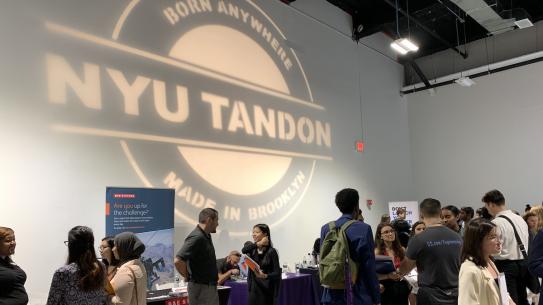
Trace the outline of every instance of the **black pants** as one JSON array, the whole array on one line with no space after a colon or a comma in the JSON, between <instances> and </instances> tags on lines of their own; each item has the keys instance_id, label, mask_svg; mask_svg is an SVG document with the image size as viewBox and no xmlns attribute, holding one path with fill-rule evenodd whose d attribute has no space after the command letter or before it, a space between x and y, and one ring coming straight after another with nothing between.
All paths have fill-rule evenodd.
<instances>
[{"instance_id":1,"label":"black pants","mask_svg":"<svg viewBox=\"0 0 543 305\"><path fill-rule=\"evenodd\" d=\"M388 280L384 280L380 282L384 287L385 289L381 295L381 305L408 305L408 297L411 289L409 285L406 280L398 281Z\"/></svg>"},{"instance_id":2,"label":"black pants","mask_svg":"<svg viewBox=\"0 0 543 305\"><path fill-rule=\"evenodd\" d=\"M506 279L507 289L512 300L518 305L528 305L527 296L526 285L523 279L524 277L523 270L525 270L522 266L524 260L498 260L494 262L499 271L504 273Z\"/></svg>"}]
</instances>

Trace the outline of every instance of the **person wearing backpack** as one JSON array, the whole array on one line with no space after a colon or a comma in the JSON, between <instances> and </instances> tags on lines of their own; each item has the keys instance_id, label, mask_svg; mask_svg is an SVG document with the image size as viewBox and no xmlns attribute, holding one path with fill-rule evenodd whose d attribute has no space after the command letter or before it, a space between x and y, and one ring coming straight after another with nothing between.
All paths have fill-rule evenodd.
<instances>
[{"instance_id":1,"label":"person wearing backpack","mask_svg":"<svg viewBox=\"0 0 543 305\"><path fill-rule=\"evenodd\" d=\"M321 303L327 305L369 305L380 304L380 297L379 284L375 267L374 243L372 229L368 224L357 220L359 212L359 196L357 190L346 188L336 194L335 203L343 216L322 226L321 231L321 243L319 272L321 283L324 287Z\"/></svg>"}]
</instances>

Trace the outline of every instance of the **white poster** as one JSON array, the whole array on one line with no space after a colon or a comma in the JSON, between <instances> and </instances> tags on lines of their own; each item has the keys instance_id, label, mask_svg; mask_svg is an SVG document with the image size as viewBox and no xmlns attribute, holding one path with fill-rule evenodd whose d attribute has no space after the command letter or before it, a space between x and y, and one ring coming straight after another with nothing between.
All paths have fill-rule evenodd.
<instances>
[{"instance_id":1,"label":"white poster","mask_svg":"<svg viewBox=\"0 0 543 305\"><path fill-rule=\"evenodd\" d=\"M396 213L397 209L401 208L405 208L406 212L406 221L411 225L416 222L420 220L419 215L418 201L402 201L400 202L390 202L388 203L391 222L395 220L397 217Z\"/></svg>"}]
</instances>

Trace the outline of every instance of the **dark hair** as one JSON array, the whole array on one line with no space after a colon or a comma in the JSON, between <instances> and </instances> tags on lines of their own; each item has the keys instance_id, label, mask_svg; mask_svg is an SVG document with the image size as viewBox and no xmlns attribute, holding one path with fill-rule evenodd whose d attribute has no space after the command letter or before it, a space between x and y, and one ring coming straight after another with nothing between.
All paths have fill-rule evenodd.
<instances>
[{"instance_id":1,"label":"dark hair","mask_svg":"<svg viewBox=\"0 0 543 305\"><path fill-rule=\"evenodd\" d=\"M399 214L404 213L402 214L406 214L406 209L404 207L400 207L396 209L396 215L399 216Z\"/></svg>"},{"instance_id":2,"label":"dark hair","mask_svg":"<svg viewBox=\"0 0 543 305\"><path fill-rule=\"evenodd\" d=\"M401 245L396 231L392 225L388 223L380 223L377 227L375 235L375 247L378 251L379 254L383 255L385 251L385 243L382 239L381 230L385 227L390 227L394 232L395 238L393 242L392 243L392 248L394 252L395 255L401 259L399 260L403 260L405 254L404 250Z\"/></svg>"},{"instance_id":3,"label":"dark hair","mask_svg":"<svg viewBox=\"0 0 543 305\"><path fill-rule=\"evenodd\" d=\"M273 245L270 233L270 229L268 225L264 224L257 224L252 228L258 228L267 236L269 241L269 245L264 249L264 256L262 260L262 265L267 265L272 263L271 260L272 259L270 254L269 253L269 249L274 247L273 246ZM256 248L255 251L256 253Z\"/></svg>"},{"instance_id":4,"label":"dark hair","mask_svg":"<svg viewBox=\"0 0 543 305\"><path fill-rule=\"evenodd\" d=\"M529 212L531 209L532 208L530 204L526 204L525 207L525 212Z\"/></svg>"},{"instance_id":5,"label":"dark hair","mask_svg":"<svg viewBox=\"0 0 543 305\"><path fill-rule=\"evenodd\" d=\"M441 209L445 209L451 211L451 213L453 213L456 218L459 215L460 211L457 207L452 205L449 205L444 207Z\"/></svg>"},{"instance_id":6,"label":"dark hair","mask_svg":"<svg viewBox=\"0 0 543 305\"><path fill-rule=\"evenodd\" d=\"M390 223L390 215L386 214L384 214L381 216L381 220L380 223Z\"/></svg>"},{"instance_id":7,"label":"dark hair","mask_svg":"<svg viewBox=\"0 0 543 305\"><path fill-rule=\"evenodd\" d=\"M199 223L203 224L204 223L205 223L208 218L211 218L213 220L217 219L218 215L218 211L212 208L206 208L202 210L201 210L199 214Z\"/></svg>"},{"instance_id":8,"label":"dark hair","mask_svg":"<svg viewBox=\"0 0 543 305\"><path fill-rule=\"evenodd\" d=\"M468 206L464 207L461 208L461 209L465 214L469 216L469 219L472 219L474 216L474 209Z\"/></svg>"},{"instance_id":9,"label":"dark hair","mask_svg":"<svg viewBox=\"0 0 543 305\"><path fill-rule=\"evenodd\" d=\"M79 268L79 288L84 291L91 291L104 288L105 271L98 261L96 255L94 248L94 238L92 229L85 226L76 226L69 231L68 236L68 249L69 253L68 257L67 264L75 263Z\"/></svg>"},{"instance_id":10,"label":"dark hair","mask_svg":"<svg viewBox=\"0 0 543 305\"><path fill-rule=\"evenodd\" d=\"M482 199L482 202L487 203L487 204L492 203L498 206L502 206L505 205L505 199L503 195L500 191L496 190L491 190L484 195Z\"/></svg>"},{"instance_id":11,"label":"dark hair","mask_svg":"<svg viewBox=\"0 0 543 305\"><path fill-rule=\"evenodd\" d=\"M102 262L107 266L119 266L119 260L115 258L115 257L112 252L111 258L111 262L106 259L107 258L102 257ZM107 244L110 249L113 249L114 245L114 237L112 236L106 236L108 237L104 237L101 241L106 241Z\"/></svg>"},{"instance_id":12,"label":"dark hair","mask_svg":"<svg viewBox=\"0 0 543 305\"><path fill-rule=\"evenodd\" d=\"M471 260L474 264L480 267L486 267L487 263L486 259L483 255L482 250L484 238L497 226L488 219L478 218L474 219L467 224L466 229L464 233L464 239L461 254L461 262L463 262L467 259Z\"/></svg>"},{"instance_id":13,"label":"dark hair","mask_svg":"<svg viewBox=\"0 0 543 305\"><path fill-rule=\"evenodd\" d=\"M482 218L490 220L493 218L488 211L489 210L485 207L483 207L478 209L477 209L476 213Z\"/></svg>"},{"instance_id":14,"label":"dark hair","mask_svg":"<svg viewBox=\"0 0 543 305\"><path fill-rule=\"evenodd\" d=\"M410 235L411 237L415 236L415 230L418 225L423 224L425 225L426 224L422 221L418 221L416 222L412 225Z\"/></svg>"},{"instance_id":15,"label":"dark hair","mask_svg":"<svg viewBox=\"0 0 543 305\"><path fill-rule=\"evenodd\" d=\"M317 238L314 242L312 254L315 256L319 254L320 254L320 241L321 241L320 237L318 238Z\"/></svg>"},{"instance_id":16,"label":"dark hair","mask_svg":"<svg viewBox=\"0 0 543 305\"><path fill-rule=\"evenodd\" d=\"M343 214L348 214L352 213L358 209L359 203L359 197L358 192L354 189L349 188L345 188L336 194L335 201L336 205Z\"/></svg>"},{"instance_id":17,"label":"dark hair","mask_svg":"<svg viewBox=\"0 0 543 305\"><path fill-rule=\"evenodd\" d=\"M440 216L441 212L441 203L436 199L430 198L426 198L421 202L419 206L421 213L424 217L436 217Z\"/></svg>"}]
</instances>

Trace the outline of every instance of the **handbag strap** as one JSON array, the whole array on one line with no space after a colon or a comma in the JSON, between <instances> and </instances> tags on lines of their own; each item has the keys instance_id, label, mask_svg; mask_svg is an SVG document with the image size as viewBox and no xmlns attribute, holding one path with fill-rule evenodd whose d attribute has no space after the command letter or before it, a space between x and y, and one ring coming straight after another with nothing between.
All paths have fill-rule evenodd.
<instances>
[{"instance_id":1,"label":"handbag strap","mask_svg":"<svg viewBox=\"0 0 543 305\"><path fill-rule=\"evenodd\" d=\"M134 278L134 287L136 296L136 300L138 305L140 304L139 301L138 297L137 280L134 272L130 266L127 266L128 268L131 272Z\"/></svg>"},{"instance_id":2,"label":"handbag strap","mask_svg":"<svg viewBox=\"0 0 543 305\"><path fill-rule=\"evenodd\" d=\"M525 260L526 258L527 260L528 256L526 252L525 247L521 240L519 235L513 222L507 216L503 215L501 215L497 216L505 219L510 223L513 228L515 236L517 243L518 246L521 251L522 254Z\"/></svg>"}]
</instances>

